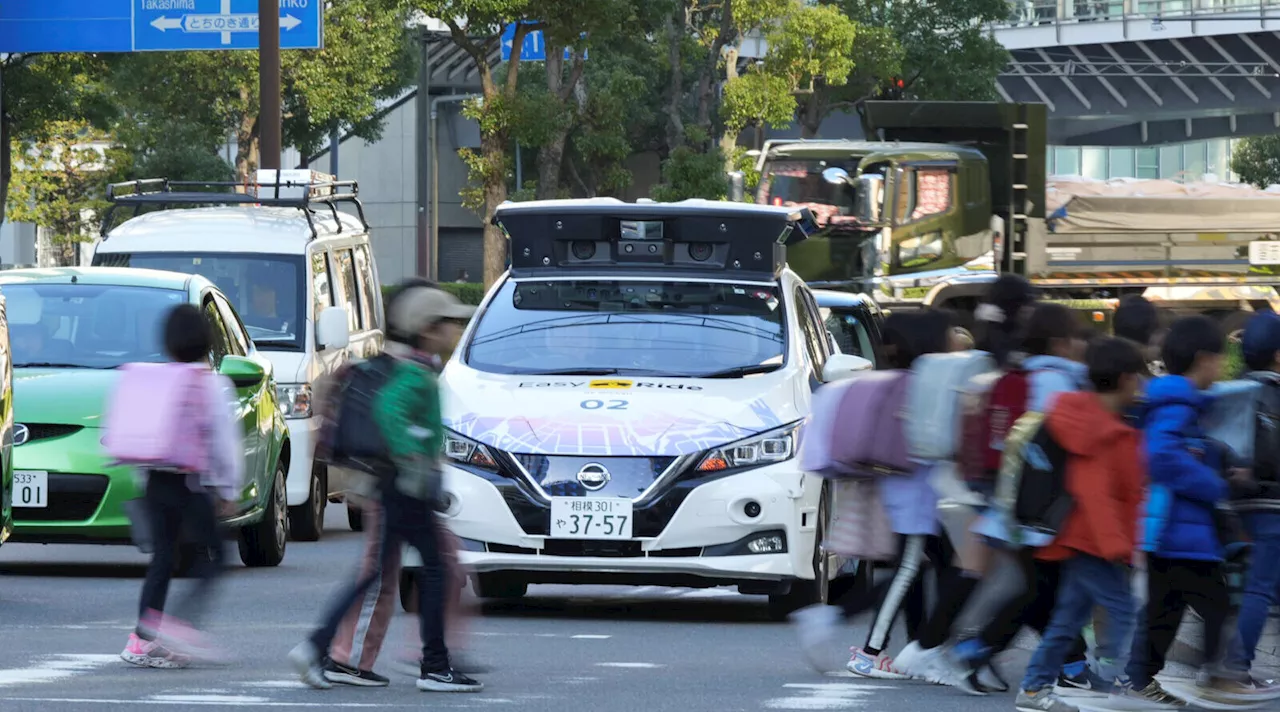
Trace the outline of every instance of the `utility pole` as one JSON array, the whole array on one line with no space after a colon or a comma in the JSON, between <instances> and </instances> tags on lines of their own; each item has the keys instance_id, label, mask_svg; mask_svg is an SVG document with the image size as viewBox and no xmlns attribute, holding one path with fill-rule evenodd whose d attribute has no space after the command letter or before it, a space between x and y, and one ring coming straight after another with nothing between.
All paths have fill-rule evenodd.
<instances>
[{"instance_id":1,"label":"utility pole","mask_svg":"<svg viewBox=\"0 0 1280 712\"><path fill-rule=\"evenodd\" d=\"M432 67L430 51L430 29L425 25L419 25L420 61L416 102L416 126L417 222L416 276L429 278L433 261L431 235L431 192L430 187L431 175L429 123L431 119L431 103L430 92Z\"/></svg>"},{"instance_id":2,"label":"utility pole","mask_svg":"<svg viewBox=\"0 0 1280 712\"><path fill-rule=\"evenodd\" d=\"M258 0L259 25L260 139L260 168L279 170L281 166L282 143L281 72L279 10L279 0Z\"/></svg>"}]
</instances>

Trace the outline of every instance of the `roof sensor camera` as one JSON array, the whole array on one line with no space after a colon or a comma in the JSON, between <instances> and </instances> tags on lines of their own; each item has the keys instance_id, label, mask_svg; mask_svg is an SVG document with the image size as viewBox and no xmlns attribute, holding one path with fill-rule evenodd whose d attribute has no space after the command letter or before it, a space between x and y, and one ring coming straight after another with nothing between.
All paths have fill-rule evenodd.
<instances>
[{"instance_id":1,"label":"roof sensor camera","mask_svg":"<svg viewBox=\"0 0 1280 712\"><path fill-rule=\"evenodd\" d=\"M571 247L574 258L578 260L585 261L592 259L596 252L596 245L593 241L578 240L573 242Z\"/></svg>"},{"instance_id":2,"label":"roof sensor camera","mask_svg":"<svg viewBox=\"0 0 1280 712\"><path fill-rule=\"evenodd\" d=\"M698 262L707 261L713 255L713 246L709 243L690 243L688 248L690 258Z\"/></svg>"}]
</instances>

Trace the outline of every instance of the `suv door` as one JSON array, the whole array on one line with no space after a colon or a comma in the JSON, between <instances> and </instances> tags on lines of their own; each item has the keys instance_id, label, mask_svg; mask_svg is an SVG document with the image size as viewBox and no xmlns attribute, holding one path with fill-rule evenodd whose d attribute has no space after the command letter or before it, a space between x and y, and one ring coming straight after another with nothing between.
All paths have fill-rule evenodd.
<instances>
[{"instance_id":1,"label":"suv door","mask_svg":"<svg viewBox=\"0 0 1280 712\"><path fill-rule=\"evenodd\" d=\"M350 244L331 248L333 272L337 288L337 296L341 297L343 306L348 310L351 337L348 351L351 356L358 358L370 358L375 355L381 346L380 334L372 323L375 317L371 304L365 306L369 300L368 296L362 296L362 287L357 275L355 249Z\"/></svg>"},{"instance_id":2,"label":"suv door","mask_svg":"<svg viewBox=\"0 0 1280 712\"><path fill-rule=\"evenodd\" d=\"M246 483L251 482L256 485L253 489L261 496L263 492L269 492L269 482L263 479L265 456L262 451L264 440L259 427L259 413L263 406L263 395L271 379L264 379L258 385L236 388L237 406L236 414L242 424L245 452ZM223 356L236 354L239 345L233 345L233 340L212 293L208 291L203 298L202 308L211 326L213 342L211 350L211 361L215 370L219 369ZM241 500L241 511L254 503Z\"/></svg>"},{"instance_id":3,"label":"suv door","mask_svg":"<svg viewBox=\"0 0 1280 712\"><path fill-rule=\"evenodd\" d=\"M824 326L830 333L841 353L855 355L870 360L878 368L882 367L882 335L880 329L880 320L866 306L852 307L821 307L820 311Z\"/></svg>"}]
</instances>

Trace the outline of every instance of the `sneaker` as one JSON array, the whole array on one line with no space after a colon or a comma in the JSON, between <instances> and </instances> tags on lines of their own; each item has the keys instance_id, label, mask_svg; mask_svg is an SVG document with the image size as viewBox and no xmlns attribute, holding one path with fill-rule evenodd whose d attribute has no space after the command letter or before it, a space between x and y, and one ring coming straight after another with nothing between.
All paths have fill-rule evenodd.
<instances>
[{"instance_id":1,"label":"sneaker","mask_svg":"<svg viewBox=\"0 0 1280 712\"><path fill-rule=\"evenodd\" d=\"M791 614L790 619L804 655L811 665L819 672L827 672L822 654L823 648L834 640L842 615L839 608L818 603L801 609Z\"/></svg>"},{"instance_id":2,"label":"sneaker","mask_svg":"<svg viewBox=\"0 0 1280 712\"><path fill-rule=\"evenodd\" d=\"M226 664L234 660L230 653L221 649L212 642L208 636L184 621L170 617L166 617L160 629L159 639L166 647L192 659L207 663Z\"/></svg>"},{"instance_id":3,"label":"sneaker","mask_svg":"<svg viewBox=\"0 0 1280 712\"><path fill-rule=\"evenodd\" d=\"M1064 668L1058 678L1054 691L1060 695L1077 696L1105 696L1111 693L1114 684L1105 680L1086 664L1080 664L1077 669Z\"/></svg>"},{"instance_id":4,"label":"sneaker","mask_svg":"<svg viewBox=\"0 0 1280 712\"><path fill-rule=\"evenodd\" d=\"M416 683L417 689L425 691L448 692L478 692L483 690L483 684L455 670L451 669L437 672L424 672Z\"/></svg>"},{"instance_id":5,"label":"sneaker","mask_svg":"<svg viewBox=\"0 0 1280 712\"><path fill-rule=\"evenodd\" d=\"M1050 687L1035 691L1019 690L1015 703L1016 709L1020 712L1079 712L1078 708L1064 701Z\"/></svg>"},{"instance_id":6,"label":"sneaker","mask_svg":"<svg viewBox=\"0 0 1280 712\"><path fill-rule=\"evenodd\" d=\"M1187 702L1181 698L1173 695L1166 691L1157 680L1152 680L1149 684L1140 690L1135 689L1131 696L1153 704L1168 708L1182 708L1187 706Z\"/></svg>"},{"instance_id":7,"label":"sneaker","mask_svg":"<svg viewBox=\"0 0 1280 712\"><path fill-rule=\"evenodd\" d=\"M893 660L893 667L902 674L914 679L926 680L933 667L935 658L939 655L939 649L923 649L917 641L911 641Z\"/></svg>"},{"instance_id":8,"label":"sneaker","mask_svg":"<svg viewBox=\"0 0 1280 712\"><path fill-rule=\"evenodd\" d=\"M360 670L329 659L324 663L323 674L326 680L335 683L355 686L370 687L379 687L388 686L390 681L387 677L378 674L370 670Z\"/></svg>"},{"instance_id":9,"label":"sneaker","mask_svg":"<svg viewBox=\"0 0 1280 712\"><path fill-rule=\"evenodd\" d=\"M977 674L977 681L983 688L989 691L1000 692L1008 692L1010 688L1009 684L1003 679L994 666L989 663L981 668Z\"/></svg>"},{"instance_id":10,"label":"sneaker","mask_svg":"<svg viewBox=\"0 0 1280 712\"><path fill-rule=\"evenodd\" d=\"M989 690L979 681L979 674L977 671L957 669L952 676L950 685L970 695L977 696L985 696L989 694Z\"/></svg>"},{"instance_id":11,"label":"sneaker","mask_svg":"<svg viewBox=\"0 0 1280 712\"><path fill-rule=\"evenodd\" d=\"M1263 701L1267 699L1266 695L1262 694L1252 679L1243 682L1223 677L1202 674L1196 679L1195 691L1199 696L1208 701L1226 704L1246 704Z\"/></svg>"},{"instance_id":12,"label":"sneaker","mask_svg":"<svg viewBox=\"0 0 1280 712\"><path fill-rule=\"evenodd\" d=\"M326 679L324 666L319 652L310 640L305 640L288 653L288 659L300 676L301 680L309 686L318 689L330 689L333 685Z\"/></svg>"},{"instance_id":13,"label":"sneaker","mask_svg":"<svg viewBox=\"0 0 1280 712\"><path fill-rule=\"evenodd\" d=\"M875 656L871 656L860 648L852 648L853 655L845 668L856 675L869 678L897 680L908 679L908 676L896 670L893 666L891 658L882 652Z\"/></svg>"},{"instance_id":14,"label":"sneaker","mask_svg":"<svg viewBox=\"0 0 1280 712\"><path fill-rule=\"evenodd\" d=\"M154 641L148 641L134 633L130 635L125 649L120 654L121 659L136 666L163 669L178 669L187 667L190 663L189 657L173 651Z\"/></svg>"},{"instance_id":15,"label":"sneaker","mask_svg":"<svg viewBox=\"0 0 1280 712\"><path fill-rule=\"evenodd\" d=\"M142 667L149 667L148 662L150 658L150 652L155 645L155 642L143 640L136 633L132 633L129 637L126 647L120 654L121 659L128 663Z\"/></svg>"}]
</instances>

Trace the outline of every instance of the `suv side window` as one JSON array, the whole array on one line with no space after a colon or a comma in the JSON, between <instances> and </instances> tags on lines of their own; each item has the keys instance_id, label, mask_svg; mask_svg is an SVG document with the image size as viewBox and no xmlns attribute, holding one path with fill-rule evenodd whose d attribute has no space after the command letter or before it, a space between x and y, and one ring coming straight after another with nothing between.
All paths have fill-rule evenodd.
<instances>
[{"instance_id":1,"label":"suv side window","mask_svg":"<svg viewBox=\"0 0 1280 712\"><path fill-rule=\"evenodd\" d=\"M349 329L353 334L363 330L362 317L353 257L351 248L344 248L333 252L337 268L336 272L349 318Z\"/></svg>"},{"instance_id":2,"label":"suv side window","mask_svg":"<svg viewBox=\"0 0 1280 712\"><path fill-rule=\"evenodd\" d=\"M317 318L324 309L334 305L332 289L332 277L330 273L329 258L327 250L317 249L310 255L313 304L314 311L313 318Z\"/></svg>"},{"instance_id":3,"label":"suv side window","mask_svg":"<svg viewBox=\"0 0 1280 712\"><path fill-rule=\"evenodd\" d=\"M375 312L376 290L380 287L374 283L368 245L359 245L355 251L355 264L356 272L359 278L362 317L366 328L373 329L379 323Z\"/></svg>"},{"instance_id":4,"label":"suv side window","mask_svg":"<svg viewBox=\"0 0 1280 712\"><path fill-rule=\"evenodd\" d=\"M204 313L210 324L212 331L211 359L214 370L219 367L224 356L228 355L229 351L228 345L229 341L225 324L215 302L212 297L206 297L204 304Z\"/></svg>"},{"instance_id":5,"label":"suv side window","mask_svg":"<svg viewBox=\"0 0 1280 712\"><path fill-rule=\"evenodd\" d=\"M232 354L239 356L244 356L248 354L250 349L250 341L245 330L238 317L227 301L220 296L214 296L226 332L229 336L228 345Z\"/></svg>"}]
</instances>

